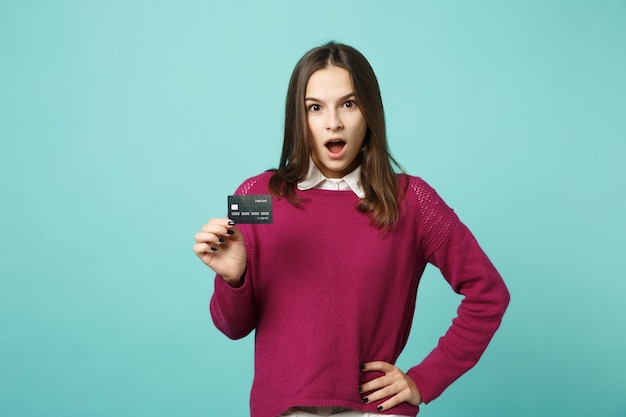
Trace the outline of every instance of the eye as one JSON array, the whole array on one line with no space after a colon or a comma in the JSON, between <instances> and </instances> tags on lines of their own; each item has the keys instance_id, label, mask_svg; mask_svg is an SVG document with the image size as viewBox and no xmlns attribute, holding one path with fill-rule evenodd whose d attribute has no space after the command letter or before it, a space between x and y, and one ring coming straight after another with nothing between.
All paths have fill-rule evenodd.
<instances>
[{"instance_id":1,"label":"eye","mask_svg":"<svg viewBox=\"0 0 626 417\"><path fill-rule=\"evenodd\" d=\"M344 107L349 108L353 108L357 106L356 102L353 100L349 100L344 103Z\"/></svg>"},{"instance_id":2,"label":"eye","mask_svg":"<svg viewBox=\"0 0 626 417\"><path fill-rule=\"evenodd\" d=\"M308 110L312 112L317 112L321 110L321 106L318 104L312 104L308 106Z\"/></svg>"}]
</instances>

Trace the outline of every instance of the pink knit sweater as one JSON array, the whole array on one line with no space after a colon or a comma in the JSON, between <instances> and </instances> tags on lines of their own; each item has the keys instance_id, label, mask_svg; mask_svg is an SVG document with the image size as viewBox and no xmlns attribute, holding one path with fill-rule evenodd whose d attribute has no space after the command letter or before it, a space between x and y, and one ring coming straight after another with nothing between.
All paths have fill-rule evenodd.
<instances>
[{"instance_id":1,"label":"pink knit sweater","mask_svg":"<svg viewBox=\"0 0 626 417\"><path fill-rule=\"evenodd\" d=\"M358 389L359 385L380 375L376 372L364 373L358 368L361 363L378 360L395 363L407 341L411 327L418 283L428 261L437 266L454 291L464 296L452 325L431 353L418 364L405 372L413 379L425 402L435 399L454 381L476 364L499 325L509 300L509 294L500 276L470 232L430 186L419 178L406 176L409 182L406 197L402 200L400 221L390 230L381 231L370 225L370 217L355 210L359 198L351 191L331 191L315 189L296 193L306 200L297 208L284 199L273 199L273 225L238 225L245 238L248 260L244 284L234 290L217 275L210 309L215 326L231 339L239 339L255 330L255 372L251 395L251 416L256 417L274 417L292 406L340 406L374 413L382 401L363 405ZM236 194L268 194L268 181L272 174L267 172L248 180L239 187ZM403 402L386 413L415 416L420 409Z\"/></svg>"}]
</instances>

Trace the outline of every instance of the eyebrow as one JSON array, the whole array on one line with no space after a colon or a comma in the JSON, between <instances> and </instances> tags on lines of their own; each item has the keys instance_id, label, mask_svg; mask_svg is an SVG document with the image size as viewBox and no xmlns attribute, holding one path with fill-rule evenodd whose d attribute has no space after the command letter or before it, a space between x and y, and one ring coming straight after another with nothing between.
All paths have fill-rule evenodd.
<instances>
[{"instance_id":1,"label":"eyebrow","mask_svg":"<svg viewBox=\"0 0 626 417\"><path fill-rule=\"evenodd\" d=\"M338 101L342 101L352 97L356 98L356 97L355 93L351 92L351 93L345 95L341 97L340 97ZM312 97L305 97L305 101L309 101L322 102L322 100Z\"/></svg>"}]
</instances>

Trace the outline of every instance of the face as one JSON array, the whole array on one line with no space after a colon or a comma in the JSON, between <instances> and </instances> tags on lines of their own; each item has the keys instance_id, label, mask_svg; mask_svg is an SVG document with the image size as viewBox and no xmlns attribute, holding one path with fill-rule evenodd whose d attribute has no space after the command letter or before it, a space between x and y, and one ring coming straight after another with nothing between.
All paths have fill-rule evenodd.
<instances>
[{"instance_id":1,"label":"face","mask_svg":"<svg viewBox=\"0 0 626 417\"><path fill-rule=\"evenodd\" d=\"M341 178L355 169L360 162L358 157L362 147L367 127L367 123L357 103L351 78L347 70L334 66L329 66L313 73L309 79L306 89L305 98L308 126L312 140L312 159L321 172L328 178Z\"/></svg>"}]
</instances>

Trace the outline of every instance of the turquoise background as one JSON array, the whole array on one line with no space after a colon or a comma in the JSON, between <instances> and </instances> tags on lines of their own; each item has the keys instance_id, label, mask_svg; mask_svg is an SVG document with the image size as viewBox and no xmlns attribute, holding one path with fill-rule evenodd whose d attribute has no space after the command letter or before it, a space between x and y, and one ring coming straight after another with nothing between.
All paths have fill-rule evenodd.
<instances>
[{"instance_id":1,"label":"turquoise background","mask_svg":"<svg viewBox=\"0 0 626 417\"><path fill-rule=\"evenodd\" d=\"M331 39L354 45L370 59L382 87L392 152L408 172L426 178L468 224L501 272L512 292L512 303L501 328L479 364L419 414L427 417L626 416L626 262L624 237L626 229L626 0L438 1L267 1L263 2L143 1L0 1L0 277L0 415L5 416L247 416L252 370L253 336L233 343L213 327L207 310L214 276L192 253L193 235L208 218L225 214L227 197L243 179L277 165L282 141L283 106L288 78L297 59L309 49ZM413 333L399 364L404 370L426 356L450 323L459 301L434 268L428 269L421 286Z\"/></svg>"}]
</instances>

